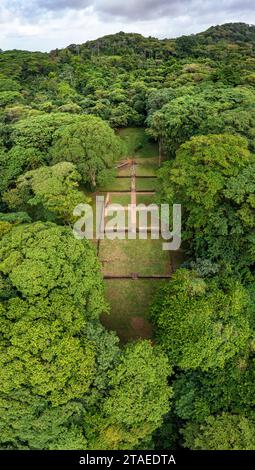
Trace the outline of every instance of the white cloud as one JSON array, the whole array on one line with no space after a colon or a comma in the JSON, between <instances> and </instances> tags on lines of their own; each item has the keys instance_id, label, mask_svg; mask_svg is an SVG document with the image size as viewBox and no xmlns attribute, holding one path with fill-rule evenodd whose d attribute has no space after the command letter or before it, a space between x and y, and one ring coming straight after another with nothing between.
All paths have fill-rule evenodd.
<instances>
[{"instance_id":1,"label":"white cloud","mask_svg":"<svg viewBox=\"0 0 255 470\"><path fill-rule=\"evenodd\" d=\"M22 49L47 51L56 48L64 47L72 43L81 43L108 34L112 34L122 30L126 32L138 32L146 36L150 35L160 37L175 37L179 35L199 32L214 24L220 24L234 21L255 22L255 14L253 10L253 0L163 0L131 0L124 2L117 0L2 0L0 7L0 48L5 49L17 48Z\"/></svg>"}]
</instances>

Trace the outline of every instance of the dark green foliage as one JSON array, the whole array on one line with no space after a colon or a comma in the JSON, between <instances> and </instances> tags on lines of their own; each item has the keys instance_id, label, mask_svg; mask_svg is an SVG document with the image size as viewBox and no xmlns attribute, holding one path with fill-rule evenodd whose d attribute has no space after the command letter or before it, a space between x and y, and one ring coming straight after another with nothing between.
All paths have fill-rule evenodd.
<instances>
[{"instance_id":1,"label":"dark green foliage","mask_svg":"<svg viewBox=\"0 0 255 470\"><path fill-rule=\"evenodd\" d=\"M252 408L255 397L255 393L253 384L255 376L254 359L254 352L249 359L246 354L235 358L230 362L226 363L224 369L217 369L206 372L196 371L191 371L179 374L174 382L175 408L175 413L180 419L199 423L204 421L207 416L217 414L231 410L232 413L238 414L244 412L248 414Z\"/></svg>"},{"instance_id":2,"label":"dark green foliage","mask_svg":"<svg viewBox=\"0 0 255 470\"><path fill-rule=\"evenodd\" d=\"M6 213L0 213L0 221L4 221L13 224L27 223L31 222L31 218L29 216L26 212L15 212L11 213L10 212Z\"/></svg>"},{"instance_id":3,"label":"dark green foliage","mask_svg":"<svg viewBox=\"0 0 255 470\"><path fill-rule=\"evenodd\" d=\"M179 269L172 279L159 293L152 310L151 315L157 329L158 341L168 355L170 362L182 369L186 370L199 368L206 370L219 367L223 368L229 359L245 350L252 337L252 313L254 314L249 296L245 289L238 282L230 281L221 282L216 278L206 280L199 278L195 272Z\"/></svg>"},{"instance_id":4,"label":"dark green foliage","mask_svg":"<svg viewBox=\"0 0 255 470\"><path fill-rule=\"evenodd\" d=\"M198 426L190 424L185 427L183 431L184 441L184 446L194 450L255 450L255 417L249 418L243 415L233 415L225 413L219 416L210 416L206 419L205 423Z\"/></svg>"},{"instance_id":5,"label":"dark green foliage","mask_svg":"<svg viewBox=\"0 0 255 470\"><path fill-rule=\"evenodd\" d=\"M183 208L183 237L188 240L196 256L212 260L232 267L234 271L242 270L244 275L250 272L244 268L254 265L255 256L255 240L254 236L255 218L255 203L254 199L255 187L255 159L248 149L247 141L240 137L225 134L195 137L181 146L173 163L165 163L159 173L161 184L161 199L171 204L176 203L181 203Z\"/></svg>"},{"instance_id":6,"label":"dark green foliage","mask_svg":"<svg viewBox=\"0 0 255 470\"><path fill-rule=\"evenodd\" d=\"M97 415L97 431L96 436L92 436L91 448L102 449L117 449L136 448L142 446L151 445L151 433L157 429L162 422L162 417L169 409L169 399L173 393L167 382L167 377L172 371L165 356L158 348L154 348L149 342L141 341L127 346L122 355L119 364L109 373L109 395L103 400ZM88 423L93 417L90 412L87 416Z\"/></svg>"},{"instance_id":7,"label":"dark green foliage","mask_svg":"<svg viewBox=\"0 0 255 470\"><path fill-rule=\"evenodd\" d=\"M246 43L251 43L251 44L255 42L255 26L246 24L241 22L239 23L227 23L223 25L217 26L213 26L204 32L197 35L198 38L209 44L220 41L224 40L225 41L240 43L242 42Z\"/></svg>"},{"instance_id":8,"label":"dark green foliage","mask_svg":"<svg viewBox=\"0 0 255 470\"><path fill-rule=\"evenodd\" d=\"M244 88L213 88L209 87L208 89L197 90L196 93L184 95L172 100L159 111L155 113L149 121L152 134L156 137L162 138L167 152L173 158L180 145L195 135L202 135L227 132L231 134L239 134L248 138L251 150L255 150L254 135L255 116L254 112L255 102L255 98L254 94L251 90Z\"/></svg>"}]
</instances>

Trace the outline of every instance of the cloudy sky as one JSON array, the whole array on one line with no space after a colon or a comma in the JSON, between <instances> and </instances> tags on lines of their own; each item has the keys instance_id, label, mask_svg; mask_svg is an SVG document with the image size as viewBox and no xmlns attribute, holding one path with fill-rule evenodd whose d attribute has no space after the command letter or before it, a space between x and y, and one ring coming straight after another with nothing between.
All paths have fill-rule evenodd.
<instances>
[{"instance_id":1,"label":"cloudy sky","mask_svg":"<svg viewBox=\"0 0 255 470\"><path fill-rule=\"evenodd\" d=\"M19 49L47 51L74 43L82 43L90 39L95 39L106 34L111 34L119 31L132 32L138 32L146 36L171 37L203 31L212 25L240 21L255 24L255 9L254 0L0 0L0 46L3 50L15 48Z\"/></svg>"}]
</instances>

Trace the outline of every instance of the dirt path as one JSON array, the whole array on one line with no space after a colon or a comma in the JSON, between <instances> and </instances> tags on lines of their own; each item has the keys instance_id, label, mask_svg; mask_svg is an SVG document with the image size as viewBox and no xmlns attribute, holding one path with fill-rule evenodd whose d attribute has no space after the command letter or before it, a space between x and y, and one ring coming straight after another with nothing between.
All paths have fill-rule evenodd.
<instances>
[{"instance_id":1,"label":"dirt path","mask_svg":"<svg viewBox=\"0 0 255 470\"><path fill-rule=\"evenodd\" d=\"M133 162L132 161L131 159L128 159L124 161L119 163L116 167L118 169L120 169L127 166L131 166L129 165Z\"/></svg>"},{"instance_id":2,"label":"dirt path","mask_svg":"<svg viewBox=\"0 0 255 470\"><path fill-rule=\"evenodd\" d=\"M144 275L140 275L137 273L132 273L129 275L106 275L105 274L104 279L113 280L119 280L124 279L122 280L128 279L139 280L143 280L164 279L168 279L172 277L172 274L167 275Z\"/></svg>"}]
</instances>

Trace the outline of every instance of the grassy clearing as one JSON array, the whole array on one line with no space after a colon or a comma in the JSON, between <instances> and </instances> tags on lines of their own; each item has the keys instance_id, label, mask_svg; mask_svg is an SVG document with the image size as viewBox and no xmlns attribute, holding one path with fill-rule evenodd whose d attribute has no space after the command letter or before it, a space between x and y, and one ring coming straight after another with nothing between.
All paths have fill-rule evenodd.
<instances>
[{"instance_id":1,"label":"grassy clearing","mask_svg":"<svg viewBox=\"0 0 255 470\"><path fill-rule=\"evenodd\" d=\"M106 297L110 305L110 315L101 315L101 321L107 329L116 331L123 344L127 342L141 338L153 338L153 330L149 320L149 310L157 290L165 281L158 279L135 280L105 279ZM182 252L166 252L162 250L162 240L152 240L149 233L146 240L127 240L124 233L125 240L111 240L105 239L100 242L99 257L102 263L104 275L121 276L128 276L135 272L141 276L168 275L184 261L184 256ZM157 145L150 142L143 129L124 129L119 132L121 136L127 143L127 156L136 157L136 187L138 191L154 191L157 184L156 178L139 178L139 176L155 176L158 168L158 150ZM116 170L116 174L125 178L116 178L100 189L110 193L109 204L120 204L126 208L131 202L131 166ZM149 205L155 201L155 196L151 194L137 194L137 204ZM105 218L106 227L114 226L112 221L116 213ZM95 214L95 195L105 195L105 193L87 194L92 197L92 202ZM125 216L125 225L128 226L128 210L123 213ZM148 228L151 224L151 217L148 213ZM126 193L112 194L113 192L118 193L118 191L126 191Z\"/></svg>"},{"instance_id":2,"label":"grassy clearing","mask_svg":"<svg viewBox=\"0 0 255 470\"><path fill-rule=\"evenodd\" d=\"M126 177L128 178L117 178L110 183L103 186L99 188L99 191L110 191L108 192L115 191L130 191L131 186L131 182L130 178Z\"/></svg>"},{"instance_id":3,"label":"grassy clearing","mask_svg":"<svg viewBox=\"0 0 255 470\"><path fill-rule=\"evenodd\" d=\"M162 250L162 240L152 240L148 238L147 240L106 240L101 241L99 256L103 266L104 275L129 275L132 273L137 273L142 276L165 275L169 274L171 270L169 253Z\"/></svg>"},{"instance_id":4,"label":"grassy clearing","mask_svg":"<svg viewBox=\"0 0 255 470\"><path fill-rule=\"evenodd\" d=\"M136 167L136 175L139 176L155 176L158 169L158 159L153 158L150 158L146 159L139 159L137 164Z\"/></svg>"},{"instance_id":5,"label":"grassy clearing","mask_svg":"<svg viewBox=\"0 0 255 470\"><path fill-rule=\"evenodd\" d=\"M157 168L157 169L159 168L158 165L159 160L157 156L153 156L155 157L146 158L142 158L142 157L137 160L135 160L137 165L142 166L140 165L152 166Z\"/></svg>"},{"instance_id":6,"label":"grassy clearing","mask_svg":"<svg viewBox=\"0 0 255 470\"><path fill-rule=\"evenodd\" d=\"M149 280L105 280L106 297L110 305L110 314L101 316L101 320L103 324L107 329L116 331L122 343L142 338L144 339L153 337L153 330L149 320L149 311L155 297L156 292L164 283L169 281L148 279ZM177 269L184 260L184 256L183 252L171 252L170 256L174 270Z\"/></svg>"},{"instance_id":7,"label":"grassy clearing","mask_svg":"<svg viewBox=\"0 0 255 470\"><path fill-rule=\"evenodd\" d=\"M126 193L128 194L110 194L110 201L109 199L110 204L120 204L124 206L126 206L129 204L131 204L131 193Z\"/></svg>"},{"instance_id":8,"label":"grassy clearing","mask_svg":"<svg viewBox=\"0 0 255 470\"><path fill-rule=\"evenodd\" d=\"M125 177L130 177L131 175L131 165L128 165L118 169L117 171L117 175L122 177L127 176Z\"/></svg>"},{"instance_id":9,"label":"grassy clearing","mask_svg":"<svg viewBox=\"0 0 255 470\"><path fill-rule=\"evenodd\" d=\"M153 191L156 189L157 181L155 178L136 178L136 190L139 191L147 191L145 190Z\"/></svg>"},{"instance_id":10,"label":"grassy clearing","mask_svg":"<svg viewBox=\"0 0 255 470\"><path fill-rule=\"evenodd\" d=\"M105 195L97 193L95 193L91 195L92 203L91 203L93 211L93 222L94 238L96 235L96 196L104 196L105 198ZM101 214L102 216L102 211Z\"/></svg>"},{"instance_id":11,"label":"grassy clearing","mask_svg":"<svg viewBox=\"0 0 255 470\"><path fill-rule=\"evenodd\" d=\"M140 338L151 338L153 335L152 327L148 319L150 306L152 303L157 290L163 282L159 280L105 280L106 296L110 305L110 314L101 316L101 321L107 329L116 331L122 343L132 340L136 340Z\"/></svg>"},{"instance_id":12,"label":"grassy clearing","mask_svg":"<svg viewBox=\"0 0 255 470\"><path fill-rule=\"evenodd\" d=\"M155 176L156 172L156 166L154 169L152 165L149 166L145 165L137 165L136 168L136 176L139 177L145 176L147 177L151 177Z\"/></svg>"},{"instance_id":13,"label":"grassy clearing","mask_svg":"<svg viewBox=\"0 0 255 470\"><path fill-rule=\"evenodd\" d=\"M158 144L150 140L145 131L145 129L141 128L128 128L124 129L119 129L118 133L125 143L126 150L125 152L126 156L131 156L147 158L154 157L158 155Z\"/></svg>"},{"instance_id":14,"label":"grassy clearing","mask_svg":"<svg viewBox=\"0 0 255 470\"><path fill-rule=\"evenodd\" d=\"M117 215L117 210L115 213L115 210L111 216L109 216L105 217L105 228L108 229L112 228L116 229L116 223L114 220L114 219ZM126 210L121 212L121 220L120 218L121 229L123 228L124 230L127 226L128 228L128 211ZM112 249L115 250L114 246L112 246Z\"/></svg>"},{"instance_id":15,"label":"grassy clearing","mask_svg":"<svg viewBox=\"0 0 255 470\"><path fill-rule=\"evenodd\" d=\"M148 194L149 195L143 194L137 194L137 205L140 204L144 204L148 206L149 205L155 202L155 198L154 195Z\"/></svg>"}]
</instances>

